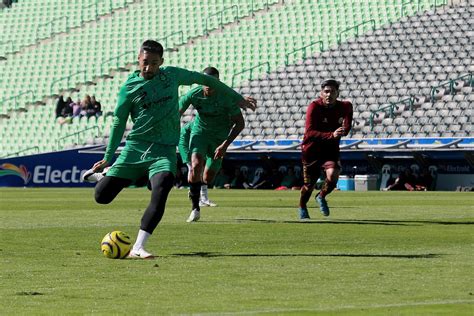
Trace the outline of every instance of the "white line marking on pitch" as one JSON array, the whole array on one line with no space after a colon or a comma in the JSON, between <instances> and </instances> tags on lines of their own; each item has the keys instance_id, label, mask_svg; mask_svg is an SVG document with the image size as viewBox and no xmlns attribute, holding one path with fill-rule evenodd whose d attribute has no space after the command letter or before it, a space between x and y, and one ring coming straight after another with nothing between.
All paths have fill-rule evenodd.
<instances>
[{"instance_id":1,"label":"white line marking on pitch","mask_svg":"<svg viewBox=\"0 0 474 316\"><path fill-rule=\"evenodd\" d=\"M331 308L318 308L314 309L310 308L278 309L266 309L250 311L232 312L224 312L202 313L193 313L193 315L243 315L247 314L268 313L274 313L297 312L315 312L338 311L354 309L374 309L381 308L400 307L419 306L438 305L457 304L466 303L470 304L474 304L474 300L446 300L444 301L416 302L412 303L386 304L379 304L362 306L353 305L349 305Z\"/></svg>"}]
</instances>

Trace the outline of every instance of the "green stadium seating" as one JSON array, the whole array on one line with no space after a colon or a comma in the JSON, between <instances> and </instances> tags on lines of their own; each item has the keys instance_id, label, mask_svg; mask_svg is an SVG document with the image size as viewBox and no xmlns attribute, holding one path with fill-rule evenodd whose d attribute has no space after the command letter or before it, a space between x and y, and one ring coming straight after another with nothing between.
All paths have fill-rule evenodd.
<instances>
[{"instance_id":1,"label":"green stadium seating","mask_svg":"<svg viewBox=\"0 0 474 316\"><path fill-rule=\"evenodd\" d=\"M227 7L239 3L239 17L251 15L250 3L254 3L254 8L264 8L266 1L224 1L212 0L204 1L190 0L175 2L170 0L162 1L143 0L130 5L124 10L118 10L109 18L100 19L97 23L86 24L63 36L55 37L32 50L10 56L7 62L0 62L0 71L7 76L1 80L5 88L0 93L1 101L31 90L35 101L85 82L96 80L96 85L82 85L79 92L67 92L75 99L86 94L94 94L101 102L105 111L113 111L118 87L125 80L127 73L114 73L111 69L127 66L136 60L136 49L145 38L157 38L167 43L166 47L178 49L165 54L166 65L175 65L190 69L199 70L211 64L220 69L224 81L229 84L234 80L238 83L251 79L249 71L235 77L238 73L260 64L252 73L252 78L284 65L287 54L317 40L323 40L325 49L336 46L340 32L373 18L376 28L400 19L402 0L364 1L343 0L339 1L319 1L299 0L272 5L268 11L259 12L252 17L219 31L211 32L208 37L198 37L205 32L206 24L216 27L216 18L212 15ZM55 101L48 100L46 106L38 106L26 113L21 113L33 126L39 117L52 128L57 126L52 117ZM52 149L60 136L72 132L73 126L84 129L89 125L83 120L78 124L64 125L51 135L46 145L35 136L29 144L41 146L42 151ZM182 30L185 41L191 37L193 41L184 46L179 46L181 32L165 40L166 35ZM4 101L0 106L0 114L12 108L12 101ZM415 13L415 4L406 4L404 8L405 16ZM233 10L225 10L223 21L232 21ZM427 9L432 1L421 0L420 9ZM344 40L355 36L355 30L348 30L344 35ZM308 48L307 54L319 51L319 46L315 45ZM113 80L95 78L106 74L114 74ZM7 129L16 124L11 120L4 120ZM13 142L17 149L26 148L25 144ZM23 94L21 103L28 102L29 94ZM11 152L10 148L0 147L0 153ZM359 34L368 31L366 24L359 29ZM294 59L302 58L302 51L296 51ZM22 138L20 133L12 138Z\"/></svg>"}]
</instances>

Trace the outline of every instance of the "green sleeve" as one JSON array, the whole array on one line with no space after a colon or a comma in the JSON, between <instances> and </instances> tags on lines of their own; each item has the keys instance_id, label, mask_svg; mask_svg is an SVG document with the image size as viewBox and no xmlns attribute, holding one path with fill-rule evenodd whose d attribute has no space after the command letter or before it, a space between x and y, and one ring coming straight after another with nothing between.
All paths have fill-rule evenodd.
<instances>
[{"instance_id":1,"label":"green sleeve","mask_svg":"<svg viewBox=\"0 0 474 316\"><path fill-rule=\"evenodd\" d=\"M229 109L229 116L233 116L242 114L241 113L241 110L239 106L238 107L238 102L236 102L232 104Z\"/></svg>"},{"instance_id":2,"label":"green sleeve","mask_svg":"<svg viewBox=\"0 0 474 316\"><path fill-rule=\"evenodd\" d=\"M192 99L193 91L195 90L191 90L189 91L179 99L179 109L180 113L184 113L192 103Z\"/></svg>"},{"instance_id":3,"label":"green sleeve","mask_svg":"<svg viewBox=\"0 0 474 316\"><path fill-rule=\"evenodd\" d=\"M178 81L179 85L187 85L198 84L210 87L214 89L219 93L222 93L229 96L235 98L239 102L244 99L241 95L225 84L217 79L211 76L197 72L184 69L180 68L175 68Z\"/></svg>"},{"instance_id":4,"label":"green sleeve","mask_svg":"<svg viewBox=\"0 0 474 316\"><path fill-rule=\"evenodd\" d=\"M114 111L113 121L111 126L110 137L106 152L103 159L110 163L117 149L121 142L123 135L125 131L127 120L130 113L131 107L131 102L128 100L127 95L126 87L124 86L120 91L118 97L118 102L116 107Z\"/></svg>"}]
</instances>

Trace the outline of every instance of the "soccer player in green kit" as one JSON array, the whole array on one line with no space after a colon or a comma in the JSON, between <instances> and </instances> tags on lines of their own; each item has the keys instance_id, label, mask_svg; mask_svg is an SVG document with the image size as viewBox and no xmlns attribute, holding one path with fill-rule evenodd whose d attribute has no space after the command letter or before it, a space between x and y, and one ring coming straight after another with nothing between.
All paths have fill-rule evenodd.
<instances>
[{"instance_id":1,"label":"soccer player in green kit","mask_svg":"<svg viewBox=\"0 0 474 316\"><path fill-rule=\"evenodd\" d=\"M191 126L189 145L189 149L191 156L191 164L190 175L187 177L190 184L190 198L192 202L192 210L187 222L192 222L200 220L200 205L212 203L207 199L207 192L201 194L203 185L205 191L207 191L207 184L212 181L221 167L223 158L226 153L228 147L244 128L245 124L244 119L238 104L241 101L234 95L224 94L208 86L198 86L180 98L179 103L180 112L184 113L191 104L197 110L197 114ZM213 67L207 67L202 73L219 79L219 73L217 69ZM255 99L251 98L245 98L248 102L256 105ZM185 129L181 134L181 140L187 140L184 136ZM187 157L182 157L183 160L187 160ZM204 195L204 201L202 201L202 195ZM181 150L182 143L179 144Z\"/></svg>"},{"instance_id":2,"label":"soccer player in green kit","mask_svg":"<svg viewBox=\"0 0 474 316\"><path fill-rule=\"evenodd\" d=\"M177 166L176 147L178 143L180 126L180 114L178 104L178 86L183 85L202 84L212 87L223 94L239 100L239 106L246 108L254 108L253 104L246 100L236 92L218 80L210 76L176 67L160 67L163 63L163 48L161 44L152 40L147 40L141 45L138 57L139 70L131 74L120 90L111 128L111 136L103 159L95 163L92 169L83 174L83 181L97 182L95 189L95 199L98 204L109 204L123 188L127 187L144 176L148 176L151 186L151 200L143 215L137 239L128 257L148 259L155 257L145 250L146 243L163 216L168 195L172 187ZM111 163L116 150L121 142L129 115L132 119L133 127L126 139L126 143L124 148L105 176L101 172Z\"/></svg>"},{"instance_id":3,"label":"soccer player in green kit","mask_svg":"<svg viewBox=\"0 0 474 316\"><path fill-rule=\"evenodd\" d=\"M191 155L189 145L192 127L195 120L191 120L181 127L179 144L178 149L183 162L187 167L188 172L187 176L188 184L190 181L191 171L192 167L191 160ZM207 183L212 182L214 178L213 175L215 176L212 172L210 173L208 172L213 160L213 156L210 157L206 156L206 165L203 177L206 177L207 180L202 182L201 188L201 192L200 197L199 206L206 206L213 207L218 206L208 198L208 190Z\"/></svg>"}]
</instances>

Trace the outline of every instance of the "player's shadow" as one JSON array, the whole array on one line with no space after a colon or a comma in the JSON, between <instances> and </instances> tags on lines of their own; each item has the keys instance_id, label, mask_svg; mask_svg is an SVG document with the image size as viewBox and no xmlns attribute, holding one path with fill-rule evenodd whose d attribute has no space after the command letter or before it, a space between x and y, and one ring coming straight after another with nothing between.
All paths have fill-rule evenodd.
<instances>
[{"instance_id":1,"label":"player's shadow","mask_svg":"<svg viewBox=\"0 0 474 316\"><path fill-rule=\"evenodd\" d=\"M397 254L347 254L343 253L327 254L313 254L309 253L293 254L267 254L247 253L239 254L212 252L191 252L189 253L180 253L170 254L170 256L183 257L200 257L205 258L228 257L338 257L361 258L383 258L406 259L427 259L438 258L442 256L441 254L413 254L409 255Z\"/></svg>"},{"instance_id":2,"label":"player's shadow","mask_svg":"<svg viewBox=\"0 0 474 316\"><path fill-rule=\"evenodd\" d=\"M354 220L350 219L342 220L330 220L326 219L316 220L304 220L282 221L265 219L247 218L237 218L236 221L243 222L249 222L272 223L283 223L306 224L322 224L345 225L386 225L391 226L395 225L400 226L420 226L425 224L448 225L473 225L474 222L470 221L437 221L415 220Z\"/></svg>"}]
</instances>

